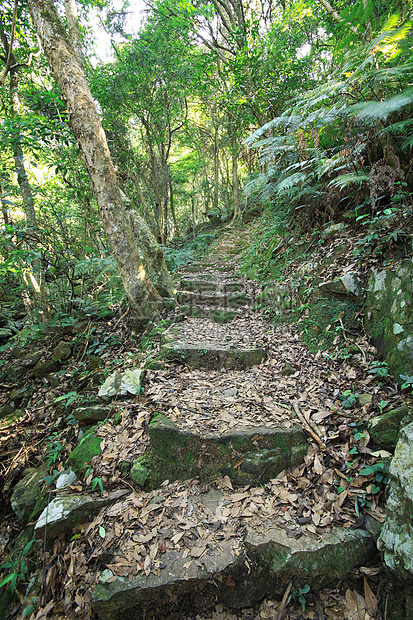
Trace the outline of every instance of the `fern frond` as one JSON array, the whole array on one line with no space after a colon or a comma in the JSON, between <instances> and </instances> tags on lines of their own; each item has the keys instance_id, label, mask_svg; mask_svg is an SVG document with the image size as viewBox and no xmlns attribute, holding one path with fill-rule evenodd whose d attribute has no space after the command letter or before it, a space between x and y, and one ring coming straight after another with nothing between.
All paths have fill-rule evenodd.
<instances>
[{"instance_id":1,"label":"fern frond","mask_svg":"<svg viewBox=\"0 0 413 620\"><path fill-rule=\"evenodd\" d=\"M370 176L368 175L356 173L346 173L348 174L343 174L330 181L329 186L339 189L340 191L352 184L359 184L370 181Z\"/></svg>"},{"instance_id":2,"label":"fern frond","mask_svg":"<svg viewBox=\"0 0 413 620\"><path fill-rule=\"evenodd\" d=\"M364 102L350 106L349 110L353 113L352 114L360 119L371 120L386 120L389 115L400 110L407 105L413 102L413 88L409 88L403 92L381 102L373 101Z\"/></svg>"},{"instance_id":3,"label":"fern frond","mask_svg":"<svg viewBox=\"0 0 413 620\"><path fill-rule=\"evenodd\" d=\"M280 195L290 189L302 182L306 180L307 176L305 173L298 172L291 175L280 181L276 184L274 189L278 195Z\"/></svg>"}]
</instances>

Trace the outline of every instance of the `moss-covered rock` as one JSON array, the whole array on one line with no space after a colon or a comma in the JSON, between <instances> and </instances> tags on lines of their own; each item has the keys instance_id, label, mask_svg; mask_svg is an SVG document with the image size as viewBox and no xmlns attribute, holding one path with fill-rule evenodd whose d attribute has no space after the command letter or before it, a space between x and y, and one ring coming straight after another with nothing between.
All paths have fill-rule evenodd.
<instances>
[{"instance_id":1,"label":"moss-covered rock","mask_svg":"<svg viewBox=\"0 0 413 620\"><path fill-rule=\"evenodd\" d=\"M376 548L373 538L364 530L351 530L343 528L334 529L331 533L326 533L317 540L306 535L296 538L289 537L283 528L271 527L264 532L259 532L249 527L245 540L248 557L267 568L267 587L273 594L282 595L290 580L294 580L294 584L301 586L306 584L319 588L329 583L336 583L348 574L353 567L363 564L372 558Z\"/></svg>"},{"instance_id":2,"label":"moss-covered rock","mask_svg":"<svg viewBox=\"0 0 413 620\"><path fill-rule=\"evenodd\" d=\"M95 427L93 427L87 431L68 457L67 463L67 467L69 467L79 476L84 468L85 464L89 463L93 457L99 455L101 451L100 446L102 439L96 435Z\"/></svg>"},{"instance_id":3,"label":"moss-covered rock","mask_svg":"<svg viewBox=\"0 0 413 620\"><path fill-rule=\"evenodd\" d=\"M368 428L371 437L374 442L381 447L387 450L394 451L399 438L399 432L401 428L413 421L413 409L409 409L408 407L401 407L383 413L380 415L373 418L369 421Z\"/></svg>"},{"instance_id":4,"label":"moss-covered rock","mask_svg":"<svg viewBox=\"0 0 413 620\"><path fill-rule=\"evenodd\" d=\"M134 460L132 467L129 474L130 478L138 485L142 487L144 486L148 479L150 474L150 470L146 466L142 460L138 458Z\"/></svg>"},{"instance_id":5,"label":"moss-covered rock","mask_svg":"<svg viewBox=\"0 0 413 620\"><path fill-rule=\"evenodd\" d=\"M57 361L46 361L39 364L34 368L33 372L33 376L38 379L41 379L52 373L56 372L60 367L60 363Z\"/></svg>"},{"instance_id":6,"label":"moss-covered rock","mask_svg":"<svg viewBox=\"0 0 413 620\"><path fill-rule=\"evenodd\" d=\"M402 383L401 374L408 375L413 375L413 261L406 258L396 270L372 270L368 283L365 319L365 326L367 333L371 336L373 344L378 350L382 359L386 361L397 382Z\"/></svg>"},{"instance_id":7,"label":"moss-covered rock","mask_svg":"<svg viewBox=\"0 0 413 620\"><path fill-rule=\"evenodd\" d=\"M204 481L210 481L227 474L237 484L257 484L265 482L274 477L283 469L301 463L307 450L307 443L303 431L298 427L286 428L282 427L274 428L236 429L224 434L210 435L203 437L198 434L186 432L164 415L159 414L154 417L149 426L150 446L144 456L140 458L140 463L150 470L149 484L153 489L167 479L172 480L198 477Z\"/></svg>"},{"instance_id":8,"label":"moss-covered rock","mask_svg":"<svg viewBox=\"0 0 413 620\"><path fill-rule=\"evenodd\" d=\"M47 464L37 468L23 478L15 485L11 498L11 506L17 517L22 525L26 525L30 519L36 518L44 508L47 502L47 490L43 478L47 475L48 469Z\"/></svg>"}]
</instances>

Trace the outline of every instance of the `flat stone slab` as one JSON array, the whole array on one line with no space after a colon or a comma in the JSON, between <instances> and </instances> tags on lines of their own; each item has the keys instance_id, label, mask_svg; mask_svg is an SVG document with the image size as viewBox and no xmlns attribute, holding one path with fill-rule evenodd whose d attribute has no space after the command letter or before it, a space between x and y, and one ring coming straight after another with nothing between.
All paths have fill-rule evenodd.
<instances>
[{"instance_id":1,"label":"flat stone slab","mask_svg":"<svg viewBox=\"0 0 413 620\"><path fill-rule=\"evenodd\" d=\"M284 469L301 463L307 451L307 442L303 430L295 424L289 428L281 426L269 428L264 427L232 429L228 432L203 435L185 430L162 414L157 414L149 424L150 448L141 460L150 471L149 484L153 488L161 484L165 480L186 479L196 477L205 482L211 481L226 475L237 485L251 484L256 485L264 483L273 478Z\"/></svg>"},{"instance_id":2,"label":"flat stone slab","mask_svg":"<svg viewBox=\"0 0 413 620\"><path fill-rule=\"evenodd\" d=\"M160 355L167 359L184 363L193 368L203 368L213 370L224 368L228 369L243 370L255 365L259 365L266 357L266 350L257 347L245 348L233 348L229 345L225 347L221 347L207 342L201 342L198 344L189 344L182 341L172 341L162 345L160 349Z\"/></svg>"},{"instance_id":3,"label":"flat stone slab","mask_svg":"<svg viewBox=\"0 0 413 620\"><path fill-rule=\"evenodd\" d=\"M183 291L201 292L218 290L220 287L218 282L205 279L181 279L180 285Z\"/></svg>"},{"instance_id":4,"label":"flat stone slab","mask_svg":"<svg viewBox=\"0 0 413 620\"><path fill-rule=\"evenodd\" d=\"M51 501L41 514L35 527L35 536L38 538L43 538L46 532L46 538L54 538L65 532L70 532L77 525L89 520L90 516L96 514L103 506L107 504L107 500L103 498L92 497L87 495L70 495L57 497Z\"/></svg>"},{"instance_id":5,"label":"flat stone slab","mask_svg":"<svg viewBox=\"0 0 413 620\"><path fill-rule=\"evenodd\" d=\"M135 620L146 617L149 611L157 618L171 618L173 610L188 613L195 609L199 611L213 606L216 601L226 602L233 594L234 577L247 572L243 557L238 555L236 547L237 540L224 540L218 547L205 551L199 561L194 562L187 558L183 558L182 553L170 551L162 556L162 565L166 566L157 574L151 573L146 577L144 573L130 580L119 576L113 581L106 581L107 571L92 595L92 607L101 620L118 620L121 613L122 620ZM254 602L253 592L245 600L246 605Z\"/></svg>"},{"instance_id":6,"label":"flat stone slab","mask_svg":"<svg viewBox=\"0 0 413 620\"><path fill-rule=\"evenodd\" d=\"M355 567L365 564L374 554L375 546L373 539L366 531L332 527L316 539L305 534L297 538L289 536L287 531L269 519L265 531L261 525L235 523L227 515L238 506L241 513L253 514L241 506L247 493L224 493L212 487L208 492L195 494L188 489L183 500L174 505L166 498L168 514L174 518L175 526L168 525L166 551L161 553L152 532L153 523L144 521L134 536L136 540L134 548L140 560L140 568L131 575L114 574L119 563L127 566L129 561L123 556L133 552L119 546L119 541L112 542L113 549L105 547L105 556L113 558L102 562L108 567L100 573L97 586L92 594L92 607L101 620L142 620L148 617L165 618L198 613L211 608L217 603L235 610L252 606L267 595L281 597L289 581L293 578L295 587L306 584L316 587L321 583L334 585ZM152 500L143 511L152 514L163 510L161 490L160 497ZM259 501L261 488L251 499Z\"/></svg>"},{"instance_id":7,"label":"flat stone slab","mask_svg":"<svg viewBox=\"0 0 413 620\"><path fill-rule=\"evenodd\" d=\"M222 293L209 294L187 291L178 291L177 296L178 303L182 304L191 305L204 305L212 307L226 307L228 304L228 297Z\"/></svg>"}]
</instances>

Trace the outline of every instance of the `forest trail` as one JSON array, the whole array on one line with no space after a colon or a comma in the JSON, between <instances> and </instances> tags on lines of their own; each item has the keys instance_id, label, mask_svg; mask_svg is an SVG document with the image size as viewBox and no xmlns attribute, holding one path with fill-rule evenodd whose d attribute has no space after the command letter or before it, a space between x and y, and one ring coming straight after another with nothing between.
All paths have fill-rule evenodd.
<instances>
[{"instance_id":1,"label":"forest trail","mask_svg":"<svg viewBox=\"0 0 413 620\"><path fill-rule=\"evenodd\" d=\"M260 314L260 287L242 278L237 267L237 255L246 245L232 232L211 250L207 258L180 272L177 298L185 321L174 323L161 335L160 354L169 361L167 368L148 372L145 393L155 415L150 423L146 461L156 472L153 491L129 494L117 509L112 506L101 512L90 533L103 526L106 532L115 532L116 545L95 538L95 554L114 552L92 596L92 606L103 620L113 620L116 616L166 618L211 618L348 618L366 598L345 597L335 586L343 584L351 570L350 589L367 576L378 574L373 537L385 516L375 498L362 519L355 504L371 483L371 476L347 477L345 458L354 442L348 413L336 409L339 386L360 379L360 393L369 383L361 369L342 361L333 368L331 361L320 355L314 356L304 347L294 326L275 327ZM310 589L306 613L301 608ZM202 609L212 609L207 616L202 616Z\"/></svg>"},{"instance_id":2,"label":"forest trail","mask_svg":"<svg viewBox=\"0 0 413 620\"><path fill-rule=\"evenodd\" d=\"M210 249L208 256L177 273L177 307L143 337L139 365L146 370L143 395L114 401L108 406L110 414L94 432L101 452L92 459L83 484L79 479L55 495L57 501L77 504L65 522L66 534L58 534L43 556L43 594L32 620L43 611L50 620L69 618L76 601L76 617L106 620L148 618L236 620L314 618L348 619L365 607L372 618L381 618L374 604L382 594L381 569L374 542L384 518L384 485L379 487L375 474L362 470L382 457L369 448L369 434L357 432L371 400L379 397L374 377L367 375L363 363L365 341L357 342L356 353L346 360L310 352L300 339L300 325L273 324L262 310L261 286L242 277L236 259L249 242L242 232L232 230ZM342 397L350 383L359 400L351 411L344 407ZM90 494L92 481L103 481L102 493L96 483ZM76 502L87 501L85 514ZM123 368L131 357L125 350Z\"/></svg>"}]
</instances>

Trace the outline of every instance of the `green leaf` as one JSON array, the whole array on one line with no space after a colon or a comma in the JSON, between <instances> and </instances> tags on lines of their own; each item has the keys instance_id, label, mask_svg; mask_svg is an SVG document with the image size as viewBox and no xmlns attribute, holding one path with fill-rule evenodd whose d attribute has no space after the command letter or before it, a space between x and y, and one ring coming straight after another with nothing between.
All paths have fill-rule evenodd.
<instances>
[{"instance_id":1,"label":"green leaf","mask_svg":"<svg viewBox=\"0 0 413 620\"><path fill-rule=\"evenodd\" d=\"M15 592L14 591L17 579L17 573L13 572L3 579L0 583L0 587L2 587L7 584L10 584L10 588L13 594Z\"/></svg>"},{"instance_id":2,"label":"green leaf","mask_svg":"<svg viewBox=\"0 0 413 620\"><path fill-rule=\"evenodd\" d=\"M368 465L361 470L360 470L359 474L363 476L367 476L372 474L375 473L376 469L372 466Z\"/></svg>"},{"instance_id":3,"label":"green leaf","mask_svg":"<svg viewBox=\"0 0 413 620\"><path fill-rule=\"evenodd\" d=\"M106 535L106 531L105 529L101 524L99 527L99 535L104 539Z\"/></svg>"}]
</instances>

